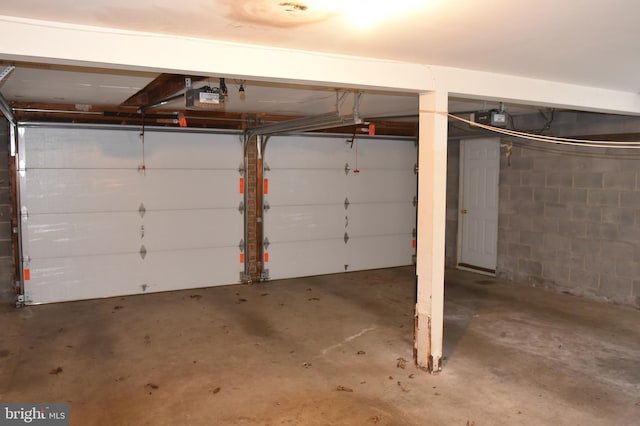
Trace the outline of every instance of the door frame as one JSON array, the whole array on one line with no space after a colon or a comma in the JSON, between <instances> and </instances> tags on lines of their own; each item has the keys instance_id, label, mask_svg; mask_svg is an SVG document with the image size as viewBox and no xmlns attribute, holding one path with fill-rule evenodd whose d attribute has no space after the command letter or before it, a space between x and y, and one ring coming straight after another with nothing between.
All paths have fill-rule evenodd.
<instances>
[{"instance_id":1,"label":"door frame","mask_svg":"<svg viewBox=\"0 0 640 426\"><path fill-rule=\"evenodd\" d=\"M459 180L457 212L457 234L456 267L458 269L495 277L496 275L498 254L496 249L496 265L494 271L486 270L483 268L474 268L461 265L463 236L462 208L464 199L464 188L465 178L464 174L465 168L465 144L471 141L480 139L491 140L495 140L499 145L501 141L499 137L485 137L481 138L472 138L460 139L459 172ZM496 226L496 233L500 232L498 226ZM500 197L498 189L498 203ZM496 213L497 216L499 215L499 209ZM498 235L496 235L496 241L498 241ZM498 219L496 216L496 222Z\"/></svg>"}]
</instances>

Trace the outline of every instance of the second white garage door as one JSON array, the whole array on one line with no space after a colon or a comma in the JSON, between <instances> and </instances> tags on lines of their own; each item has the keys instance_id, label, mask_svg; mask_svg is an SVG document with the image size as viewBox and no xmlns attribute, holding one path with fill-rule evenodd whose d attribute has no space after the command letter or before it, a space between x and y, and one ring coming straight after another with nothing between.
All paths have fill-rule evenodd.
<instances>
[{"instance_id":1,"label":"second white garage door","mask_svg":"<svg viewBox=\"0 0 640 426\"><path fill-rule=\"evenodd\" d=\"M323 135L305 136L272 136L268 141L264 158L267 165L265 176L268 181L268 192L265 196L266 210L264 216L267 245L265 265L271 279L295 277L408 265L412 263L415 252L415 239L416 213L415 202L417 180L415 175L416 147L413 139L399 138L361 138L351 143L349 138Z\"/></svg>"}]
</instances>

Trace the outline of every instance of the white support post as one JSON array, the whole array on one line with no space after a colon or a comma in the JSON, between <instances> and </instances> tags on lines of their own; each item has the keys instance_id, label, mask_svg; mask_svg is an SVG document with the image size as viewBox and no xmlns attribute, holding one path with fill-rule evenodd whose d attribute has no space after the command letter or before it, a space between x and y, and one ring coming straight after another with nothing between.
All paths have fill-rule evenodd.
<instances>
[{"instance_id":1,"label":"white support post","mask_svg":"<svg viewBox=\"0 0 640 426\"><path fill-rule=\"evenodd\" d=\"M433 373L440 371L442 363L443 341L445 239L446 209L447 132L448 119L446 114L448 106L448 94L445 90L420 94L418 185L417 268L417 299L415 317L414 353L416 365Z\"/></svg>"}]
</instances>

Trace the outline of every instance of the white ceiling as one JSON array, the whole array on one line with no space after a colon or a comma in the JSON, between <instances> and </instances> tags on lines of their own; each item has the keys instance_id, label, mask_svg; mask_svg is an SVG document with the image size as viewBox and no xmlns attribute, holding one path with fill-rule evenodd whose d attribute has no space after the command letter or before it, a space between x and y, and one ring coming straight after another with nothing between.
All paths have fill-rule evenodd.
<instances>
[{"instance_id":1,"label":"white ceiling","mask_svg":"<svg viewBox=\"0 0 640 426\"><path fill-rule=\"evenodd\" d=\"M640 92L640 57L637 53L640 31L637 19L640 14L640 2L627 0L577 0L562 2L547 0L421 0L416 8L407 13L401 13L399 1L360 1L359 23L374 21L367 18L367 11L383 11L385 16L369 28L357 28L342 11L321 9L317 0L284 1L280 0L92 0L1 0L0 15L248 43L489 71L636 93ZM119 104L154 78L154 74L19 65L1 87L0 91L10 100L75 103ZM239 81L228 81L230 96L226 108L230 111L241 111L306 114L331 110L335 102L335 93L326 89L274 86L265 83L247 82L245 101L234 95ZM364 113L371 115L399 115L417 111L417 97L412 95L383 96L370 94L363 98ZM452 111L478 108L476 103L452 103ZM358 3L357 0L324 1L341 5Z\"/></svg>"}]
</instances>

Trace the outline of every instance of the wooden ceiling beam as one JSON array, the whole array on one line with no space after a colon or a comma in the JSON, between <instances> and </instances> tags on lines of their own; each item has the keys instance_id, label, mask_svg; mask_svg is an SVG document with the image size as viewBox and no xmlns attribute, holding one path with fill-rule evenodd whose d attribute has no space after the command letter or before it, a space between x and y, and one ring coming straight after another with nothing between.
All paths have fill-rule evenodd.
<instances>
[{"instance_id":1,"label":"wooden ceiling beam","mask_svg":"<svg viewBox=\"0 0 640 426\"><path fill-rule=\"evenodd\" d=\"M139 107L156 104L168 98L185 89L185 78L190 77L193 83L199 81L209 78L201 76L190 76L171 74L161 74L153 80L142 89L123 102L120 106L135 106Z\"/></svg>"}]
</instances>

